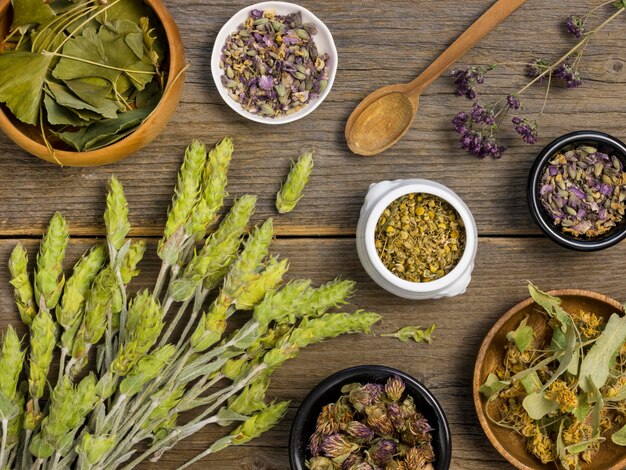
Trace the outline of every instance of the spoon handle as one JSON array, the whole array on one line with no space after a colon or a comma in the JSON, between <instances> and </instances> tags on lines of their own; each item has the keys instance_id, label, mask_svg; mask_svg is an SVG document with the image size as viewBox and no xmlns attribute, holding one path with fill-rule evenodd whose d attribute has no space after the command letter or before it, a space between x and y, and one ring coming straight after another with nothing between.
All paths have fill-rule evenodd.
<instances>
[{"instance_id":1,"label":"spoon handle","mask_svg":"<svg viewBox=\"0 0 626 470\"><path fill-rule=\"evenodd\" d=\"M406 92L412 100L417 99L422 92L447 69L452 65L486 35L523 4L527 0L498 0L477 20L446 50L421 74L409 84Z\"/></svg>"}]
</instances>

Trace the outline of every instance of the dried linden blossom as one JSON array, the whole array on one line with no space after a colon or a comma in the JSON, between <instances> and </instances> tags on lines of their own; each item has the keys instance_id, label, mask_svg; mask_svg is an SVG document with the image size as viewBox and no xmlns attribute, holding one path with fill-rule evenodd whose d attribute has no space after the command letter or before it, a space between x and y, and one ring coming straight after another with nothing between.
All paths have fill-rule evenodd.
<instances>
[{"instance_id":1,"label":"dried linden blossom","mask_svg":"<svg viewBox=\"0 0 626 470\"><path fill-rule=\"evenodd\" d=\"M412 193L401 197L392 202L383 212L378 221L375 233L375 244L377 252L382 262L394 275L411 282L428 282L436 280L446 275L456 266L464 251L466 240L465 228L462 220L456 211L450 204L434 195Z\"/></svg>"}]
</instances>

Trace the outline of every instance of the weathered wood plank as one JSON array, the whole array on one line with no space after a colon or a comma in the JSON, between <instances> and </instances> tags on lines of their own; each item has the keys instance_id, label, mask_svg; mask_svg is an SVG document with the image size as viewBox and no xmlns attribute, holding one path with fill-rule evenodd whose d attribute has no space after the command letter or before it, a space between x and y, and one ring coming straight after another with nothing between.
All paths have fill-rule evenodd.
<instances>
[{"instance_id":1,"label":"weathered wood plank","mask_svg":"<svg viewBox=\"0 0 626 470\"><path fill-rule=\"evenodd\" d=\"M620 277L626 252L625 244L602 252L601 263L597 254L574 254L557 247L548 240L537 238L483 238L480 242L474 278L466 295L437 301L413 302L397 298L380 289L367 278L359 263L352 239L282 239L275 242L273 250L291 260L291 276L312 278L318 284L338 275L358 281L359 293L353 300L353 307L369 309L384 314L384 320L375 332L393 331L408 324L425 326L437 322L436 340L430 345L404 344L389 338L357 336L342 338L310 348L278 371L273 381L272 392L276 397L293 400L288 416L277 428L245 448L225 450L195 468L236 469L248 468L275 470L288 468L287 447L290 422L299 403L315 384L338 369L360 364L383 364L400 368L415 376L431 388L445 409L453 431L453 470L486 470L509 468L492 448L484 436L475 416L471 395L471 379L474 360L481 341L491 325L510 307L527 296L525 280L529 278L545 289L570 287L595 290L622 300L626 297L623 281ZM202 450L222 430L208 429L192 437L164 457L160 467L173 468ZM18 324L17 314L12 304L6 268L0 266L0 330L9 323ZM140 265L143 271L135 283L134 288L148 287L154 282L158 265L152 241L147 259ZM66 265L70 265L88 245L87 240L72 242ZM0 262L3 266L16 240L1 240L0 245ZM25 240L32 257L36 248L35 240Z\"/></svg>"},{"instance_id":2,"label":"weathered wood plank","mask_svg":"<svg viewBox=\"0 0 626 470\"><path fill-rule=\"evenodd\" d=\"M318 150L317 167L305 198L295 213L276 221L280 234L353 234L360 206L368 185L379 180L413 176L437 180L457 190L474 212L482 234L538 234L526 210L525 189L528 167L541 146L562 133L583 128L596 128L624 137L623 123L626 74L622 29L625 19L621 18L587 48L584 87L575 91L557 89L544 117L539 145L529 148L510 135L505 139L512 149L500 162L477 162L459 150L449 122L458 110L470 103L453 95L450 77L438 80L425 94L421 103L419 120L406 138L384 157L363 160L350 154L345 145L342 129L351 110L369 91L393 81L407 81L416 75L492 2L488 0L461 2L451 0L414 2L407 0L346 2L306 1L302 4L317 13L333 31L340 54L340 67L335 87L328 99L312 116L291 125L271 128L248 122L231 111L221 100L210 77L209 56L218 29L246 1L169 1L183 34L191 66L182 103L174 119L160 138L137 156L111 167L92 169L60 169L26 155L0 135L0 236L39 234L53 211L62 207L71 221L74 234L95 235L102 233L101 217L105 180L114 172L126 183L136 234L159 234L184 147L193 137L213 142L225 135L233 135L238 147L230 177L232 194L251 192L261 196L259 213L263 218L274 214L273 199L290 161L305 147ZM525 61L536 56L551 56L566 50L573 41L563 33L562 20L573 12L582 12L599 2L584 0L545 3L537 0L530 0L460 62ZM506 68L490 81L489 94L503 94L522 82L519 75ZM543 92L539 89L531 93L527 105L532 112L540 109Z\"/></svg>"}]
</instances>

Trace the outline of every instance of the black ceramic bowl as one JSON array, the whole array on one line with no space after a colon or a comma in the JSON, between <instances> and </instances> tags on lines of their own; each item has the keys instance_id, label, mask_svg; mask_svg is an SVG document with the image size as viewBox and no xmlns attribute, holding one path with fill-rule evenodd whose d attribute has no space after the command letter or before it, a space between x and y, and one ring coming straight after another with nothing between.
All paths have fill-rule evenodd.
<instances>
[{"instance_id":1,"label":"black ceramic bowl","mask_svg":"<svg viewBox=\"0 0 626 470\"><path fill-rule=\"evenodd\" d=\"M561 231L560 227L554 224L547 212L543 207L540 200L540 181L543 173L549 162L557 152L568 146L589 144L597 147L599 151L618 157L626 168L626 145L618 139L602 132L592 131L578 131L563 136L553 141L541 151L531 169L528 184L528 203L532 217L547 236L560 245L569 249L587 252L601 250L613 246L626 238L626 218L610 232L600 237L589 239L576 238Z\"/></svg>"},{"instance_id":2,"label":"black ceramic bowl","mask_svg":"<svg viewBox=\"0 0 626 470\"><path fill-rule=\"evenodd\" d=\"M342 386L355 382L384 384L391 375L398 375L406 382L406 392L414 399L416 407L424 416L434 429L432 443L436 458L434 465L434 470L448 470L451 462L451 436L448 423L442 408L430 391L417 380L403 372L386 366L370 365L349 368L335 373L318 384L303 401L294 419L291 430L289 446L290 461L292 470L306 470L305 462L308 456L308 440L315 430L317 417L324 406L339 399Z\"/></svg>"}]
</instances>

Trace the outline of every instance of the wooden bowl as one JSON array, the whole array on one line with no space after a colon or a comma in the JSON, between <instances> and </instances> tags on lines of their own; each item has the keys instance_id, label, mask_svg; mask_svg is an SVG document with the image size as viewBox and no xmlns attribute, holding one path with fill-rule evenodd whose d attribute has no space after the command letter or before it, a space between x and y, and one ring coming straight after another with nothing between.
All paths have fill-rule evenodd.
<instances>
[{"instance_id":1,"label":"wooden bowl","mask_svg":"<svg viewBox=\"0 0 626 470\"><path fill-rule=\"evenodd\" d=\"M490 372L503 362L504 348L508 341L506 337L507 332L515 329L523 318L528 316L528 324L539 331L543 328L548 338L551 331L539 305L535 304L532 298L528 298L507 311L493 326L483 341L476 361L473 380L473 397L478 418L487 437L499 453L519 470L555 470L555 463L543 464L525 450L526 439L512 430L501 427L493 423L487 418L485 409L487 401L478 390ZM562 298L562 306L565 310L572 311L583 309L607 319L614 313L623 313L623 306L616 300L594 292L574 289L552 291L548 294ZM612 443L609 439L602 444L592 463L582 465L582 470L620 470L626 468L626 449Z\"/></svg>"},{"instance_id":2,"label":"wooden bowl","mask_svg":"<svg viewBox=\"0 0 626 470\"><path fill-rule=\"evenodd\" d=\"M68 166L95 166L109 164L127 157L138 151L157 137L175 112L183 90L185 63L183 42L179 31L171 15L161 0L144 0L153 10L161 23L167 39L168 53L166 58L168 74L166 86L160 101L155 109L132 134L119 141L100 149L82 152L71 150L55 150L54 157L44 144L38 127L19 122L5 106L0 106L0 129L18 145L29 153L47 161ZM0 41L4 38L9 30L12 19L11 0L0 0Z\"/></svg>"}]
</instances>

